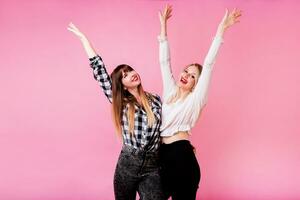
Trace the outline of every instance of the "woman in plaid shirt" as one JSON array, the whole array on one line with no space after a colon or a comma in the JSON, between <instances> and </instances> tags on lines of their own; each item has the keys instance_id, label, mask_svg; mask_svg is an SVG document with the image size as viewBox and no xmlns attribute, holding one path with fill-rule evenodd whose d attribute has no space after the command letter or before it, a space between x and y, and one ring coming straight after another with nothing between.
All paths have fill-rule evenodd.
<instances>
[{"instance_id":1,"label":"woman in plaid shirt","mask_svg":"<svg viewBox=\"0 0 300 200\"><path fill-rule=\"evenodd\" d=\"M120 200L132 200L136 198L136 192L138 192L141 199L148 200L158 200L163 199L163 194L161 188L161 183L159 174L158 149L160 142L159 128L161 123L161 101L159 96L145 92L142 87L140 78L138 73L128 65L124 64L117 66L113 71L110 77L101 58L92 47L87 38L74 24L70 23L68 29L76 35L81 41L90 61L90 66L92 67L94 77L98 82L109 101L112 105L112 113L116 130L123 139L123 145L115 171L114 180L114 189L115 199Z\"/></svg>"}]
</instances>

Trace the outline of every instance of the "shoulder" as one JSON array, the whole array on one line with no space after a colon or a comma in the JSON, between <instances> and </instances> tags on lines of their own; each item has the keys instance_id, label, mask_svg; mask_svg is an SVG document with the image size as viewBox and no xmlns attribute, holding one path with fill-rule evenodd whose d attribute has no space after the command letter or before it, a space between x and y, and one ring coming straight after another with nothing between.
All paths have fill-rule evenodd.
<instances>
[{"instance_id":1,"label":"shoulder","mask_svg":"<svg viewBox=\"0 0 300 200\"><path fill-rule=\"evenodd\" d=\"M155 103L160 104L162 103L161 100L160 96L157 94L149 93L147 92L146 94L149 100Z\"/></svg>"}]
</instances>

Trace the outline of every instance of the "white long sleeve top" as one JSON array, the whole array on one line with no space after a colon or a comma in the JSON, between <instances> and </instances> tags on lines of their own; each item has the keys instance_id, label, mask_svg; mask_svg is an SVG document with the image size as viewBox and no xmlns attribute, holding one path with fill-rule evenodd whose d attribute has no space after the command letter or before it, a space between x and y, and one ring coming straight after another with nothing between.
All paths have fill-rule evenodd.
<instances>
[{"instance_id":1,"label":"white long sleeve top","mask_svg":"<svg viewBox=\"0 0 300 200\"><path fill-rule=\"evenodd\" d=\"M160 128L162 137L167 137L175 135L178 131L187 131L190 135L190 131L195 124L201 112L207 101L207 95L212 73L213 67L218 51L220 47L223 42L223 38L217 34L214 38L210 48L205 58L202 71L197 83L194 89L187 97L183 99L179 99L175 102L169 103L167 104L169 98L176 94L178 87L174 78L172 74L170 60L170 56L169 47L168 43L167 38L158 37L159 45L159 58L162 76L163 84L163 93L162 116L162 123Z\"/></svg>"}]
</instances>

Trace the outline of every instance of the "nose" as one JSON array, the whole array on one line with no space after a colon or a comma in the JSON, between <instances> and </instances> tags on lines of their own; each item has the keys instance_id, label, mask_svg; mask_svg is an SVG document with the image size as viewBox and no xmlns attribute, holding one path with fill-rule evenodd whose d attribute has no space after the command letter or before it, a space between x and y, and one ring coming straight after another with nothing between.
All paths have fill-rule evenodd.
<instances>
[{"instance_id":1,"label":"nose","mask_svg":"<svg viewBox=\"0 0 300 200\"><path fill-rule=\"evenodd\" d=\"M131 76L136 76L138 74L134 72L133 73L132 71Z\"/></svg>"},{"instance_id":2,"label":"nose","mask_svg":"<svg viewBox=\"0 0 300 200\"><path fill-rule=\"evenodd\" d=\"M191 74L186 73L186 75L185 73L183 77L187 79L190 75Z\"/></svg>"}]
</instances>

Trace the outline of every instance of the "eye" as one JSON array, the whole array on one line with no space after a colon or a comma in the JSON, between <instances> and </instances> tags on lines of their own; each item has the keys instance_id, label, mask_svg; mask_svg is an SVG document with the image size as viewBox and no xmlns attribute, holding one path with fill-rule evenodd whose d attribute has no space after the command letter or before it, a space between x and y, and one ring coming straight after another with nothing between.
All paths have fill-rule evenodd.
<instances>
[{"instance_id":1,"label":"eye","mask_svg":"<svg viewBox=\"0 0 300 200\"><path fill-rule=\"evenodd\" d=\"M194 75L190 76L194 79L195 79L195 76Z\"/></svg>"},{"instance_id":2,"label":"eye","mask_svg":"<svg viewBox=\"0 0 300 200\"><path fill-rule=\"evenodd\" d=\"M186 70L183 71L186 73L188 73L188 71Z\"/></svg>"}]
</instances>

